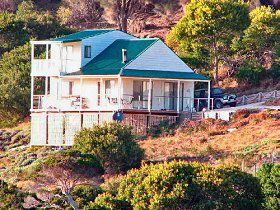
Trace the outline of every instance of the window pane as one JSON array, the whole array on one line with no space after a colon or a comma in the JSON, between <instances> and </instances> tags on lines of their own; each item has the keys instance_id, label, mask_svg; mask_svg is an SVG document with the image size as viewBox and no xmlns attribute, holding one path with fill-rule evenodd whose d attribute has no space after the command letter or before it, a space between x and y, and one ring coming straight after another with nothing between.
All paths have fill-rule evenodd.
<instances>
[{"instance_id":1,"label":"window pane","mask_svg":"<svg viewBox=\"0 0 280 210\"><path fill-rule=\"evenodd\" d=\"M85 58L91 58L91 46L85 46L85 50L84 55L85 53Z\"/></svg>"}]
</instances>

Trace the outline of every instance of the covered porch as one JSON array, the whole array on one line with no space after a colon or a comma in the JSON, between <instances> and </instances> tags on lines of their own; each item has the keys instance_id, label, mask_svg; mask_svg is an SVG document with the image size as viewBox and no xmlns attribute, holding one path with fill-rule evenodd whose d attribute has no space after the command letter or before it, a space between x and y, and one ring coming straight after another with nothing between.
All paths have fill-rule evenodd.
<instances>
[{"instance_id":1,"label":"covered porch","mask_svg":"<svg viewBox=\"0 0 280 210\"><path fill-rule=\"evenodd\" d=\"M108 76L78 76L43 77L44 83L44 93L38 94L34 89L35 77L32 77L32 88L31 111L36 112L42 112L47 111L51 112L70 111L110 111L114 112L118 111L122 111L134 113L169 113L171 114L185 112L197 112L196 104L199 104L199 101L204 101L208 110L212 108L210 94L205 98L194 98L194 82L200 82L207 83L208 89L210 89L210 80L180 79L173 79L134 77Z\"/></svg>"}]
</instances>

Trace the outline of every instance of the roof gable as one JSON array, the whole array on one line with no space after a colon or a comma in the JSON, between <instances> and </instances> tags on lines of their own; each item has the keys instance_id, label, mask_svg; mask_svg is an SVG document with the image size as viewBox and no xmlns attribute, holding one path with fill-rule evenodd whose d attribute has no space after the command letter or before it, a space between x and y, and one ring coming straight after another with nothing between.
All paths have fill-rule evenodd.
<instances>
[{"instance_id":1,"label":"roof gable","mask_svg":"<svg viewBox=\"0 0 280 210\"><path fill-rule=\"evenodd\" d=\"M55 41L69 42L82 41L82 40L87 38L96 36L102 34L114 31L115 30L87 30L83 31L75 33L60 37L53 39Z\"/></svg>"},{"instance_id":2,"label":"roof gable","mask_svg":"<svg viewBox=\"0 0 280 210\"><path fill-rule=\"evenodd\" d=\"M82 69L82 73L86 75L97 74L118 74L121 69L135 59L141 54L148 48L158 41L158 39L131 39L129 40L119 39L115 41L108 47L98 55L94 58L86 65ZM127 63L125 64L122 63L122 49L127 49Z\"/></svg>"},{"instance_id":3,"label":"roof gable","mask_svg":"<svg viewBox=\"0 0 280 210\"><path fill-rule=\"evenodd\" d=\"M192 72L193 74L193 70L186 64L168 47L161 41L159 41L156 43L148 49L136 59L124 68L126 69L145 70L169 71L180 72Z\"/></svg>"}]
</instances>

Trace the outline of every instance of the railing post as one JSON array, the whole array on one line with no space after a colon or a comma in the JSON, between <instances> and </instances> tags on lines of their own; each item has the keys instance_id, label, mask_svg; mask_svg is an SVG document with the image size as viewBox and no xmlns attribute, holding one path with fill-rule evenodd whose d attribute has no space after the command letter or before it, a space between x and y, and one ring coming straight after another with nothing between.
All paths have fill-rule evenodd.
<instances>
[{"instance_id":1,"label":"railing post","mask_svg":"<svg viewBox=\"0 0 280 210\"><path fill-rule=\"evenodd\" d=\"M208 106L207 107L209 111L210 109L210 104L211 90L211 84L209 80L208 83Z\"/></svg>"},{"instance_id":2,"label":"railing post","mask_svg":"<svg viewBox=\"0 0 280 210\"><path fill-rule=\"evenodd\" d=\"M82 95L83 87L82 89L83 83L83 78L80 78L80 110L82 110L83 109L82 104Z\"/></svg>"},{"instance_id":3,"label":"railing post","mask_svg":"<svg viewBox=\"0 0 280 210\"><path fill-rule=\"evenodd\" d=\"M262 93L260 91L259 96L259 102L262 102Z\"/></svg>"},{"instance_id":4,"label":"railing post","mask_svg":"<svg viewBox=\"0 0 280 210\"><path fill-rule=\"evenodd\" d=\"M31 76L31 110L35 109L34 108L34 78L35 77Z\"/></svg>"},{"instance_id":5,"label":"railing post","mask_svg":"<svg viewBox=\"0 0 280 210\"><path fill-rule=\"evenodd\" d=\"M177 113L181 112L180 111L180 80L178 80L177 91Z\"/></svg>"},{"instance_id":6,"label":"railing post","mask_svg":"<svg viewBox=\"0 0 280 210\"><path fill-rule=\"evenodd\" d=\"M118 102L119 110L122 109L122 105L121 101L122 95L122 80L120 76L118 78Z\"/></svg>"},{"instance_id":7,"label":"railing post","mask_svg":"<svg viewBox=\"0 0 280 210\"><path fill-rule=\"evenodd\" d=\"M152 86L152 80L150 79L149 78L148 92L149 90L148 95L148 111L151 112L151 100Z\"/></svg>"}]
</instances>

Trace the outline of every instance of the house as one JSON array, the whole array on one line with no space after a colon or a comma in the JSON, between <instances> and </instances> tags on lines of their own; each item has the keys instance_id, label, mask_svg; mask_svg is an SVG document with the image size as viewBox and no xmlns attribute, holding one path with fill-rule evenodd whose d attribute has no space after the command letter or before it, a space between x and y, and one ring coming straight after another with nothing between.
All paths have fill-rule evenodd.
<instances>
[{"instance_id":1,"label":"house","mask_svg":"<svg viewBox=\"0 0 280 210\"><path fill-rule=\"evenodd\" d=\"M31 145L68 146L72 145L75 133L83 127L90 127L95 123L112 122L114 113L122 113L126 121L133 124L142 121L151 125L165 119L175 120L180 114L192 112L194 108L194 82L206 82L210 88L210 80L194 72L170 49L159 39L152 38L140 39L126 33L116 30L87 30L50 40L44 41L32 41L31 94ZM38 90L38 82L44 82L44 90ZM209 109L210 95L209 97L199 100L207 100Z\"/></svg>"}]
</instances>

